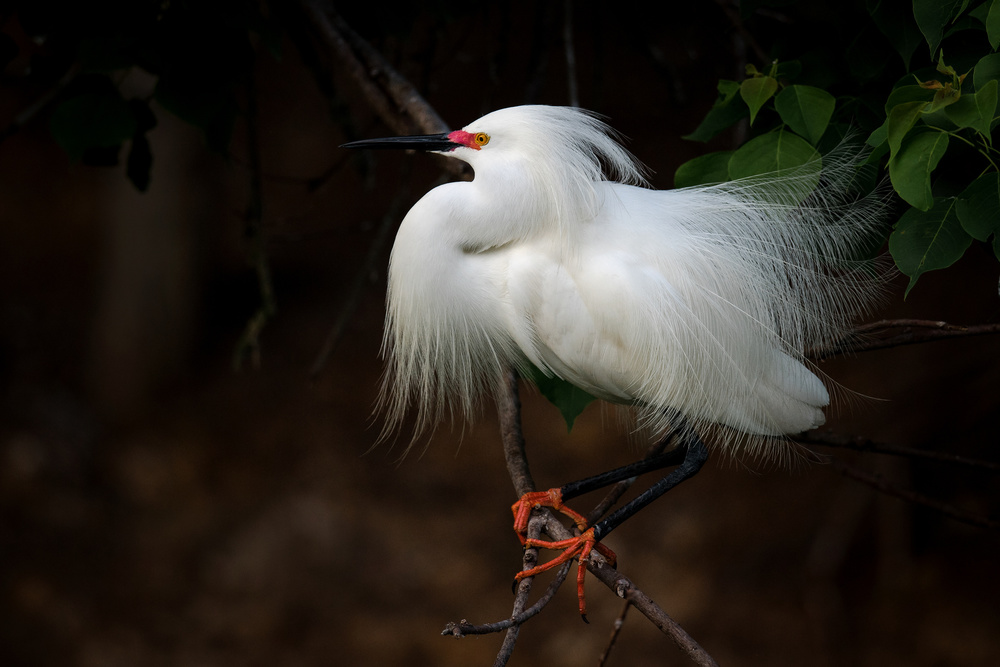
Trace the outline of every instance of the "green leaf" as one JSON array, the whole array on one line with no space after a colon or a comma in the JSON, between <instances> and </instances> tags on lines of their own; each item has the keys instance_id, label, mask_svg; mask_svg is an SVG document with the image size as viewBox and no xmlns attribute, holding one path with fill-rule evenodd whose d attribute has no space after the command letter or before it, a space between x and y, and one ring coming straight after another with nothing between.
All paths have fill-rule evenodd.
<instances>
[{"instance_id":1,"label":"green leaf","mask_svg":"<svg viewBox=\"0 0 1000 667\"><path fill-rule=\"evenodd\" d=\"M888 135L888 118L886 118L882 125L871 132L865 143L872 148L877 148L887 143Z\"/></svg>"},{"instance_id":2,"label":"green leaf","mask_svg":"<svg viewBox=\"0 0 1000 667\"><path fill-rule=\"evenodd\" d=\"M928 45L932 59L936 53L946 27L958 12L963 4L963 0L913 0L913 14L917 24Z\"/></svg>"},{"instance_id":3,"label":"green leaf","mask_svg":"<svg viewBox=\"0 0 1000 667\"><path fill-rule=\"evenodd\" d=\"M896 105L889 111L886 124L886 135L891 155L895 155L900 149L903 139L921 116L924 110L930 106L928 102L913 101Z\"/></svg>"},{"instance_id":4,"label":"green leaf","mask_svg":"<svg viewBox=\"0 0 1000 667\"><path fill-rule=\"evenodd\" d=\"M920 275L928 271L948 267L960 258L971 244L973 238L961 228L957 215L955 198L940 198L928 210L910 209L902 215L889 239L889 250L900 271L911 278L904 295L912 289Z\"/></svg>"},{"instance_id":5,"label":"green leaf","mask_svg":"<svg viewBox=\"0 0 1000 667\"><path fill-rule=\"evenodd\" d=\"M548 377L538 369L533 367L528 374L528 378L550 402L557 407L566 422L568 430L572 429L575 420L590 403L596 400L592 395L566 381L554 376Z\"/></svg>"},{"instance_id":6,"label":"green leaf","mask_svg":"<svg viewBox=\"0 0 1000 667\"><path fill-rule=\"evenodd\" d=\"M720 79L716 86L720 96L719 100L716 103L716 105L723 104L727 104L734 99L739 92L740 88L740 83L734 80Z\"/></svg>"},{"instance_id":7,"label":"green leaf","mask_svg":"<svg viewBox=\"0 0 1000 667\"><path fill-rule=\"evenodd\" d=\"M674 180L674 187L679 188L726 181L729 177L729 161L734 151L718 151L694 158L684 163L676 170Z\"/></svg>"},{"instance_id":8,"label":"green leaf","mask_svg":"<svg viewBox=\"0 0 1000 667\"><path fill-rule=\"evenodd\" d=\"M797 60L784 60L777 63L771 74L776 78L780 80L794 80L801 74L803 67L801 62Z\"/></svg>"},{"instance_id":9,"label":"green leaf","mask_svg":"<svg viewBox=\"0 0 1000 667\"><path fill-rule=\"evenodd\" d=\"M985 23L988 38L992 49L995 50L1000 46L1000 2L994 0L990 4L989 12L988 12Z\"/></svg>"},{"instance_id":10,"label":"green leaf","mask_svg":"<svg viewBox=\"0 0 1000 667\"><path fill-rule=\"evenodd\" d=\"M936 112L953 104L960 99L961 92L948 82L941 88L935 91L928 113Z\"/></svg>"},{"instance_id":11,"label":"green leaf","mask_svg":"<svg viewBox=\"0 0 1000 667\"><path fill-rule=\"evenodd\" d=\"M974 128L981 132L989 139L993 121L996 116L997 106L1000 96L998 92L1000 85L997 80L991 80L977 90L975 94L977 104L982 122L980 126Z\"/></svg>"},{"instance_id":12,"label":"green leaf","mask_svg":"<svg viewBox=\"0 0 1000 667\"><path fill-rule=\"evenodd\" d=\"M868 7L874 22L903 60L904 69L909 70L912 55L923 39L920 31L914 21L914 17L910 3L897 2L871 2Z\"/></svg>"},{"instance_id":13,"label":"green leaf","mask_svg":"<svg viewBox=\"0 0 1000 667\"><path fill-rule=\"evenodd\" d=\"M772 77L768 76L757 76L743 81L740 87L740 94L750 111L750 122L752 126L758 112L763 106L776 92L778 88L778 81Z\"/></svg>"},{"instance_id":14,"label":"green leaf","mask_svg":"<svg viewBox=\"0 0 1000 667\"><path fill-rule=\"evenodd\" d=\"M980 90L973 94L967 94L945 109L946 116L959 128L971 127L981 134L990 135L990 126L996 110L997 102L997 80L990 80Z\"/></svg>"},{"instance_id":15,"label":"green leaf","mask_svg":"<svg viewBox=\"0 0 1000 667\"><path fill-rule=\"evenodd\" d=\"M980 89L991 80L995 80L1000 79L1000 53L994 53L985 56L978 61L974 68L972 77L974 86L976 90Z\"/></svg>"},{"instance_id":16,"label":"green leaf","mask_svg":"<svg viewBox=\"0 0 1000 667\"><path fill-rule=\"evenodd\" d=\"M57 106L50 117L50 131L55 141L65 150L72 160L78 161L89 151L96 149L106 154L107 149L117 149L126 140L132 137L137 127L137 122L129 106L117 91L89 92L69 98Z\"/></svg>"},{"instance_id":17,"label":"green leaf","mask_svg":"<svg viewBox=\"0 0 1000 667\"><path fill-rule=\"evenodd\" d=\"M718 87L720 96L706 116L693 132L683 137L688 140L706 142L748 115L749 111L746 105L738 95L741 85L737 82L728 80L720 80Z\"/></svg>"},{"instance_id":18,"label":"green leaf","mask_svg":"<svg viewBox=\"0 0 1000 667\"><path fill-rule=\"evenodd\" d=\"M931 185L930 176L947 150L949 137L946 133L932 130L910 134L904 141L900 149L889 161L889 172L892 185L902 198L915 207L924 211L929 210L934 203Z\"/></svg>"},{"instance_id":19,"label":"green leaf","mask_svg":"<svg viewBox=\"0 0 1000 667\"><path fill-rule=\"evenodd\" d=\"M915 84L910 85L902 85L898 86L891 91L888 97L884 109L887 114L896 106L905 103L918 101L927 102L933 101L934 91L925 88Z\"/></svg>"},{"instance_id":20,"label":"green leaf","mask_svg":"<svg viewBox=\"0 0 1000 667\"><path fill-rule=\"evenodd\" d=\"M792 85L780 92L775 99L775 106L782 120L791 129L814 145L818 143L827 129L836 105L836 100L831 94L819 88L803 85Z\"/></svg>"},{"instance_id":21,"label":"green leaf","mask_svg":"<svg viewBox=\"0 0 1000 667\"><path fill-rule=\"evenodd\" d=\"M971 184L959 195L956 210L960 222L964 230L974 238L980 241L986 241L990 235L1000 232L1000 175L996 172L990 172L980 177Z\"/></svg>"},{"instance_id":22,"label":"green leaf","mask_svg":"<svg viewBox=\"0 0 1000 667\"><path fill-rule=\"evenodd\" d=\"M734 179L766 175L770 182L785 183L787 187L764 188L764 193L770 193L775 204L784 205L799 203L808 197L819 182L822 168L821 154L805 140L788 130L781 129L753 139L734 152L729 161L729 177ZM789 181L781 178L792 173L797 177Z\"/></svg>"},{"instance_id":23,"label":"green leaf","mask_svg":"<svg viewBox=\"0 0 1000 667\"><path fill-rule=\"evenodd\" d=\"M783 129L754 138L734 152L729 162L729 177L733 179L754 176L796 168L816 159L821 156L810 144L800 137Z\"/></svg>"}]
</instances>

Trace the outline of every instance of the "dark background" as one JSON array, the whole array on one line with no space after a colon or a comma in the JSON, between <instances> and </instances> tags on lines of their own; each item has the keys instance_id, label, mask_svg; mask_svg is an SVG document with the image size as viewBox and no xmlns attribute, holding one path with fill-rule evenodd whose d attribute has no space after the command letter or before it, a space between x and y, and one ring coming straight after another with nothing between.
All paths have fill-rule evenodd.
<instances>
[{"instance_id":1,"label":"dark background","mask_svg":"<svg viewBox=\"0 0 1000 667\"><path fill-rule=\"evenodd\" d=\"M387 246L370 267L364 259L386 214L395 220L442 175L438 157L347 154L336 147L347 139L388 135L344 71L330 67L334 104L322 94L293 41L285 36L280 60L262 54L255 65L265 228L279 311L262 332L260 360L232 369L237 340L260 300L244 231L249 194L247 123L238 122L229 154L208 152L199 131L163 112L151 136L154 160L150 191L138 194L119 169L74 164L50 139L44 113L0 145L0 663L7 665L491 665L499 636L453 640L438 636L447 621L494 622L510 613L510 581L521 561L508 507L513 500L492 407L486 405L474 427L441 427L422 451L375 446L379 421L370 414L378 386ZM875 492L820 463L780 467L719 454L693 479L611 536L622 569L724 665L1000 665L997 535ZM630 3L575 3L573 30L580 104L607 116L664 189L681 161L733 142L727 133L707 147L683 140L711 106L718 77L739 78L752 51L718 3L696 3L663 19ZM529 102L567 104L562 4L513 2L478 10L444 2L407 10L373 4L340 7L346 20L386 55L455 129L492 109ZM996 460L998 342L988 336L892 349L828 361L822 367L844 388L828 429L910 447ZM634 460L644 444L625 437L613 410L592 405L569 435L555 408L525 389L525 432L538 484L557 484ZM623 603L590 579L588 626L579 621L569 587L523 630L511 664L595 665ZM904 303L899 281L878 317L911 317L967 324L997 320L997 263L980 247L948 271L926 274ZM982 515L997 511L996 478L979 470L833 451L836 456L908 488ZM793 16L773 12L746 24L772 53L812 48L828 63L846 62L829 44L850 45L838 33L846 8ZM609 665L687 664L680 652L641 616L631 612ZM315 379L309 371L360 275L365 289L333 354ZM37 95L7 78L2 98L4 125ZM120 85L142 96L153 80L134 71ZM829 25L822 44L795 44L817 25Z\"/></svg>"}]
</instances>

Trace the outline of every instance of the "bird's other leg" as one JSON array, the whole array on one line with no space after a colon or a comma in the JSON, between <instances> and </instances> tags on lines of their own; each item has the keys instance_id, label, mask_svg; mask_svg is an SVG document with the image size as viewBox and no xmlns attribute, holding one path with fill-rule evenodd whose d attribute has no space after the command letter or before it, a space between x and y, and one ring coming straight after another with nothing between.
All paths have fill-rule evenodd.
<instances>
[{"instance_id":1,"label":"bird's other leg","mask_svg":"<svg viewBox=\"0 0 1000 667\"><path fill-rule=\"evenodd\" d=\"M679 464L683 461L687 454L685 444L674 449L662 454L552 489L524 494L512 507L514 518L514 528L522 544L526 543L527 528L531 511L536 508L547 507L559 512L570 518L581 532L587 531L588 525L587 518L565 505L564 501L627 479L633 478L648 472Z\"/></svg>"},{"instance_id":2,"label":"bird's other leg","mask_svg":"<svg viewBox=\"0 0 1000 667\"><path fill-rule=\"evenodd\" d=\"M596 540L602 539L614 529L652 502L681 483L697 474L708 458L708 449L698 435L689 429L686 433L687 441L683 448L684 456L678 467L635 498L594 525L592 529Z\"/></svg>"},{"instance_id":3,"label":"bird's other leg","mask_svg":"<svg viewBox=\"0 0 1000 667\"><path fill-rule=\"evenodd\" d=\"M616 561L615 553L600 543L601 539L641 509L671 489L698 472L708 457L707 447L690 427L681 430L684 442L673 450L632 464L548 491L524 494L512 507L515 531L523 545L563 551L555 559L516 574L515 581L549 570L573 558L579 559L577 580L580 615L586 620L586 607L584 591L584 582L587 560L591 552L595 549L614 566ZM588 526L584 516L564 505L565 500L647 472L674 465L678 467L640 495L593 526ZM571 518L581 532L579 536L565 540L549 541L526 538L526 531L531 512L535 507L549 507Z\"/></svg>"}]
</instances>

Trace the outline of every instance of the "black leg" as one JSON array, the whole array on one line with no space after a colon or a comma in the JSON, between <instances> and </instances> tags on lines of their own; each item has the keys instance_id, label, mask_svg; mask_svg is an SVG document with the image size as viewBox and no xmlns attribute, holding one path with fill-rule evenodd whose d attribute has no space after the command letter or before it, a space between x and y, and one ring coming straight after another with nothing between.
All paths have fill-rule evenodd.
<instances>
[{"instance_id":1,"label":"black leg","mask_svg":"<svg viewBox=\"0 0 1000 667\"><path fill-rule=\"evenodd\" d=\"M594 539L600 540L630 517L680 483L696 474L708 459L708 450L697 434L689 429L685 432L686 444L664 455L679 453L684 456L678 467L637 497L609 515L594 526ZM612 481L628 478L624 476Z\"/></svg>"},{"instance_id":2,"label":"black leg","mask_svg":"<svg viewBox=\"0 0 1000 667\"><path fill-rule=\"evenodd\" d=\"M579 561L577 579L580 614L585 617L584 581L587 563L592 550L596 550L614 566L616 558L614 553L599 541L631 516L669 490L698 472L708 457L708 450L697 434L676 414L676 427L662 439L657 448L676 436L682 442L674 450L577 482L543 492L531 492L524 495L512 506L515 531L525 547L539 547L563 551L559 556L545 563L520 572L515 577L515 582L551 569L574 558ZM589 519L563 505L564 500L644 473L672 465L679 466L639 496L588 529ZM555 541L546 541L527 537L527 528L532 510L539 507L549 507L571 518L582 533L578 537Z\"/></svg>"},{"instance_id":3,"label":"black leg","mask_svg":"<svg viewBox=\"0 0 1000 667\"><path fill-rule=\"evenodd\" d=\"M686 457L686 446L682 444L676 448L652 457L636 462L581 480L563 485L560 490L564 501L610 485L620 481L641 475L651 471L681 464Z\"/></svg>"}]
</instances>

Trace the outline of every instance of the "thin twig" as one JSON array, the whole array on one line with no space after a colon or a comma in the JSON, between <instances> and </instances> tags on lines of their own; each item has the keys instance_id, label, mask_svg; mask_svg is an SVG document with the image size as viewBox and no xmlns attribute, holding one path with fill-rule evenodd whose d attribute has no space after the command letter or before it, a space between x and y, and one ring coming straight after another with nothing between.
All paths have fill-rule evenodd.
<instances>
[{"instance_id":1,"label":"thin twig","mask_svg":"<svg viewBox=\"0 0 1000 667\"><path fill-rule=\"evenodd\" d=\"M321 44L331 51L359 85L369 103L386 124L401 134L411 134L418 131L430 133L447 131L447 126L436 112L419 94L409 81L395 70L382 56L379 52L354 32L340 17L331 2L319 0L300 0L298 4L307 18Z\"/></svg>"},{"instance_id":2,"label":"thin twig","mask_svg":"<svg viewBox=\"0 0 1000 667\"><path fill-rule=\"evenodd\" d=\"M858 327L853 334L846 339L810 355L815 361L845 354L849 354L960 337L967 337L1000 333L1000 323L994 323L964 326L951 324L945 322L909 319L883 320ZM877 332L883 332L892 329L902 329L901 333L879 338L872 335Z\"/></svg>"},{"instance_id":3,"label":"thin twig","mask_svg":"<svg viewBox=\"0 0 1000 667\"><path fill-rule=\"evenodd\" d=\"M494 667L505 667L513 653L522 623L511 623L504 636L503 641L494 662ZM533 582L530 578L524 578L517 584L514 604L511 616L516 617L522 613L527 603ZM523 565L524 570L531 569L537 563L537 548L529 547L524 550ZM541 521L530 521L527 530L528 539L539 539L542 529Z\"/></svg>"},{"instance_id":4,"label":"thin twig","mask_svg":"<svg viewBox=\"0 0 1000 667\"><path fill-rule=\"evenodd\" d=\"M319 43L332 55L331 59L341 64L352 77L379 118L398 134L439 133L447 131L449 127L406 78L394 69L382 55L348 26L334 9L331 2L320 0L299 0L299 5ZM441 167L453 175L468 177L468 168L459 160L441 160Z\"/></svg>"},{"instance_id":5,"label":"thin twig","mask_svg":"<svg viewBox=\"0 0 1000 667\"><path fill-rule=\"evenodd\" d=\"M490 634L504 631L513 625L519 625L536 615L552 600L555 594L564 582L573 564L571 560L561 566L556 575L543 594L532 606L509 618L496 622L477 625L470 624L466 620L448 623L441 634L446 636L451 635L459 638L466 635Z\"/></svg>"},{"instance_id":6,"label":"thin twig","mask_svg":"<svg viewBox=\"0 0 1000 667\"><path fill-rule=\"evenodd\" d=\"M770 59L753 35L745 26L738 8L732 3L727 0L716 0L716 4L722 9L729 21L732 27L739 35L744 42L753 52L759 63L763 66L769 64Z\"/></svg>"},{"instance_id":7,"label":"thin twig","mask_svg":"<svg viewBox=\"0 0 1000 667\"><path fill-rule=\"evenodd\" d=\"M518 374L512 370L506 370L501 380L503 390L497 395L499 421L506 464L517 496L519 497L537 490L531 475L526 454L521 419L521 406L518 387Z\"/></svg>"},{"instance_id":8,"label":"thin twig","mask_svg":"<svg viewBox=\"0 0 1000 667\"><path fill-rule=\"evenodd\" d=\"M611 634L607 646L599 658L598 667L604 667L615 645L623 627L628 611L631 606L630 602L626 600L624 604L621 612L614 622Z\"/></svg>"},{"instance_id":9,"label":"thin twig","mask_svg":"<svg viewBox=\"0 0 1000 667\"><path fill-rule=\"evenodd\" d=\"M878 475L864 471L835 459L830 462L838 471L845 475L870 486L881 492L891 495L906 501L933 509L963 523L983 528L995 530L1000 530L1000 522L967 512L918 493L897 487Z\"/></svg>"},{"instance_id":10,"label":"thin twig","mask_svg":"<svg viewBox=\"0 0 1000 667\"><path fill-rule=\"evenodd\" d=\"M15 134L36 117L66 89L80 73L82 69L81 64L77 62L72 65L56 82L39 97L20 111L11 123L0 132L0 143Z\"/></svg>"},{"instance_id":11,"label":"thin twig","mask_svg":"<svg viewBox=\"0 0 1000 667\"><path fill-rule=\"evenodd\" d=\"M944 452L931 451L880 443L861 437L821 431L813 431L796 437L797 441L813 445L841 448L864 452L900 456L912 459L924 459L939 462L970 467L991 472L1000 472L1000 464L983 460L970 458Z\"/></svg>"},{"instance_id":12,"label":"thin twig","mask_svg":"<svg viewBox=\"0 0 1000 667\"><path fill-rule=\"evenodd\" d=\"M620 597L628 601L664 633L696 664L702 667L717 667L716 661L678 624L660 607L630 580L619 572L610 567L596 568L591 565L587 569Z\"/></svg>"},{"instance_id":13,"label":"thin twig","mask_svg":"<svg viewBox=\"0 0 1000 667\"><path fill-rule=\"evenodd\" d=\"M260 335L265 325L277 312L277 304L267 251L267 241L263 223L263 193L261 159L258 141L256 85L255 78L251 75L248 82L247 101L247 142L249 173L249 199L246 217L246 235L250 244L250 261L256 275L261 303L245 327L234 352L234 367L239 368L243 359L249 356L255 368L260 362Z\"/></svg>"}]
</instances>

